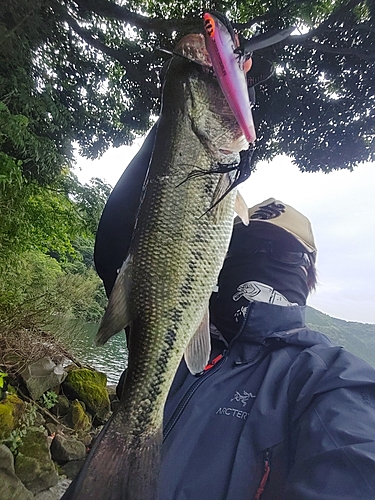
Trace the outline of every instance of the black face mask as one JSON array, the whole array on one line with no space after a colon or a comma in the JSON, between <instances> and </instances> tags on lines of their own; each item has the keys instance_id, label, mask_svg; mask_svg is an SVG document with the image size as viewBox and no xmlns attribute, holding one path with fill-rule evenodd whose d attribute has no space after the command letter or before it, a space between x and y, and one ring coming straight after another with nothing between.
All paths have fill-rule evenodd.
<instances>
[{"instance_id":1,"label":"black face mask","mask_svg":"<svg viewBox=\"0 0 375 500\"><path fill-rule=\"evenodd\" d=\"M305 306L308 293L306 272L300 265L283 263L272 258L265 251L256 253L246 253L229 255L225 261L218 280L218 291L212 294L210 304L211 320L229 342L237 334L242 323L245 310L249 303L249 299L237 288L246 282L255 281L268 285L286 297L289 302Z\"/></svg>"}]
</instances>

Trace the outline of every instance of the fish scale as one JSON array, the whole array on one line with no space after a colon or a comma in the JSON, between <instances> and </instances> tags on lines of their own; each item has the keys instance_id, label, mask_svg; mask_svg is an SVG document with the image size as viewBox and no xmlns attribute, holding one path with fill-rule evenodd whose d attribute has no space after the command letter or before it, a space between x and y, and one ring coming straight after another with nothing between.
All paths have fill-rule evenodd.
<instances>
[{"instance_id":1,"label":"fish scale","mask_svg":"<svg viewBox=\"0 0 375 500\"><path fill-rule=\"evenodd\" d=\"M63 499L98 500L155 500L159 467L164 405L171 383L189 343L199 328L208 308L208 302L226 253L232 230L235 194L235 189L210 211L215 199L219 197L224 174L207 174L189 177L192 171L199 169L209 172L220 161L230 163L237 158L242 145L242 133L214 77L195 64L174 57L166 74L163 92L163 106L152 158L127 262L122 268L114 286L107 309L98 333L100 344L126 326L130 325L128 370L118 410L109 421L94 445L83 468L66 493ZM195 43L200 51L205 51L203 35L192 35L183 42L191 49L191 43ZM208 351L200 361L202 370L207 361ZM193 345L199 360L202 353ZM180 50L185 50L182 42Z\"/></svg>"}]
</instances>

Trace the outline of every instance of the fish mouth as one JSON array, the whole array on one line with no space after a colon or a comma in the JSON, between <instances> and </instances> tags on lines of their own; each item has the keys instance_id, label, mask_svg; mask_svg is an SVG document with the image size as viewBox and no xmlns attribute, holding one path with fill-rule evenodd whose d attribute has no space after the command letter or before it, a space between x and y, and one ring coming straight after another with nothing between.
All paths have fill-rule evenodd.
<instances>
[{"instance_id":1,"label":"fish mouth","mask_svg":"<svg viewBox=\"0 0 375 500\"><path fill-rule=\"evenodd\" d=\"M239 127L238 133L231 138L230 142L228 142L228 136L223 142L218 150L224 154L233 154L233 151L237 153L248 148L248 143L241 129Z\"/></svg>"},{"instance_id":2,"label":"fish mouth","mask_svg":"<svg viewBox=\"0 0 375 500\"><path fill-rule=\"evenodd\" d=\"M239 153L239 152L248 148L248 143L240 127L236 128L238 132L231 135L219 135L216 139L217 149L220 155L228 156ZM238 122L235 122L236 127ZM235 120L234 116L232 120Z\"/></svg>"},{"instance_id":3,"label":"fish mouth","mask_svg":"<svg viewBox=\"0 0 375 500\"><path fill-rule=\"evenodd\" d=\"M174 52L183 56L195 62L211 71L213 67L210 56L206 48L205 38L203 34L188 34L181 39L176 46Z\"/></svg>"}]
</instances>

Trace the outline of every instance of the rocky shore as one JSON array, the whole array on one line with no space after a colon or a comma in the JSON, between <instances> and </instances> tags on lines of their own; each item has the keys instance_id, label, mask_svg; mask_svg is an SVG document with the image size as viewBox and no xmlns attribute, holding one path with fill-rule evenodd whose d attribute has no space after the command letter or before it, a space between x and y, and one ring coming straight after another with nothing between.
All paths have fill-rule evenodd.
<instances>
[{"instance_id":1,"label":"rocky shore","mask_svg":"<svg viewBox=\"0 0 375 500\"><path fill-rule=\"evenodd\" d=\"M0 468L1 500L59 500L75 475L81 467L93 442L118 402L114 386L108 386L106 375L91 368L83 367L72 363L67 366L56 364L50 357L44 357L26 366L23 371L15 376L7 376L4 372L0 404Z\"/></svg>"}]
</instances>

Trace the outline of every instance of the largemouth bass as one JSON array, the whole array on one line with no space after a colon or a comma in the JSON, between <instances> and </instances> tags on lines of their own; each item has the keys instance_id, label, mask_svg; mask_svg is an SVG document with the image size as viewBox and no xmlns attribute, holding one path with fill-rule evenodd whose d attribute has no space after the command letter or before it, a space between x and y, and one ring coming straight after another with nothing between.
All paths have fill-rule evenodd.
<instances>
[{"instance_id":1,"label":"largemouth bass","mask_svg":"<svg viewBox=\"0 0 375 500\"><path fill-rule=\"evenodd\" d=\"M130 326L128 369L119 407L98 437L82 469L63 498L85 500L156 500L162 436L163 408L174 376L184 354L189 369L194 373L201 372L208 361L210 351L208 309L209 298L224 260L232 231L236 192L232 190L217 204L230 185L230 174L221 172L233 169L233 162L238 163L239 154L248 144L214 76L199 65L175 56L171 61L164 82L161 116L152 157L128 257L121 269L111 294L106 312L98 332L98 343L102 343L126 326ZM190 35L183 39L176 49L179 53L209 65L209 59L203 35ZM238 210L247 215L247 209L241 201Z\"/></svg>"}]
</instances>

